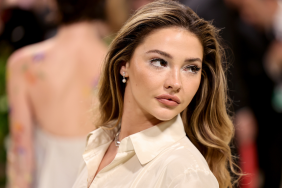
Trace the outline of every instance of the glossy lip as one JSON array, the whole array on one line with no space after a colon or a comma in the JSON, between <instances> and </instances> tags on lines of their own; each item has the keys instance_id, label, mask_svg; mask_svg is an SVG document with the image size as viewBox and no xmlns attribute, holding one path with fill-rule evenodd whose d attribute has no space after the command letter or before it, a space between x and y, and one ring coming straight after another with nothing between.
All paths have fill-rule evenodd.
<instances>
[{"instance_id":1,"label":"glossy lip","mask_svg":"<svg viewBox=\"0 0 282 188\"><path fill-rule=\"evenodd\" d=\"M180 104L181 103L179 98L177 96L166 94L162 94L164 95L160 95L156 97L157 100L162 103L168 106L176 106Z\"/></svg>"}]
</instances>

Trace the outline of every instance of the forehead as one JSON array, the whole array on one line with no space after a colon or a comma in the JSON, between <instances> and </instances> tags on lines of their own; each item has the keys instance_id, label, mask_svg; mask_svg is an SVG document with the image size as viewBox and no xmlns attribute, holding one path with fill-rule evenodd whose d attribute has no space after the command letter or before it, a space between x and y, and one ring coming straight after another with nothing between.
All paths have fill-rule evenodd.
<instances>
[{"instance_id":1,"label":"forehead","mask_svg":"<svg viewBox=\"0 0 282 188\"><path fill-rule=\"evenodd\" d=\"M164 28L155 30L148 34L144 39L141 44L139 44L135 51L144 52L148 50L156 49L160 50L177 55L186 56L190 56L202 58L203 56L203 48L201 43L197 36L186 29L179 27L167 27L169 28Z\"/></svg>"}]
</instances>

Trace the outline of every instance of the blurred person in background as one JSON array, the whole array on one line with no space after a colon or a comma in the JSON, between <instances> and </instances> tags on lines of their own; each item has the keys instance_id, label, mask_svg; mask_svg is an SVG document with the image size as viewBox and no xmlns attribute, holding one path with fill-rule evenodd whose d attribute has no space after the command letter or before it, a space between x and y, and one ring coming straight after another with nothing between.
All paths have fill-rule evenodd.
<instances>
[{"instance_id":1,"label":"blurred person in background","mask_svg":"<svg viewBox=\"0 0 282 188\"><path fill-rule=\"evenodd\" d=\"M59 22L55 18L56 8L54 0L3 0L0 4L0 18L3 23L3 31L0 37L0 41L4 41L11 45L14 51L16 50L30 44L32 44L43 41L43 40L52 37L55 33Z\"/></svg>"},{"instance_id":2,"label":"blurred person in background","mask_svg":"<svg viewBox=\"0 0 282 188\"><path fill-rule=\"evenodd\" d=\"M8 57L12 54L12 52L24 46L38 42L42 41L44 33L37 18L35 13L30 10L21 8L18 4L12 4L7 0L0 0L0 21L1 25L0 32L0 123L1 127L0 140L0 187L4 186L6 182L6 151L7 145L5 141L8 134L8 109L6 89L6 66Z\"/></svg>"},{"instance_id":3,"label":"blurred person in background","mask_svg":"<svg viewBox=\"0 0 282 188\"><path fill-rule=\"evenodd\" d=\"M106 9L107 15L107 22L109 26L112 33L117 33L131 15L132 14L138 9L143 6L153 1L154 0L107 0L107 11ZM113 39L113 38L114 37L110 38Z\"/></svg>"},{"instance_id":4,"label":"blurred person in background","mask_svg":"<svg viewBox=\"0 0 282 188\"><path fill-rule=\"evenodd\" d=\"M26 47L17 51L10 57L7 70L8 94L10 109L10 128L11 142L8 153L8 164L9 186L14 187L27 188L33 187L38 188L67 188L71 187L78 171L79 163L81 163L86 139L86 134L95 129L92 122L96 120L89 111L91 105L97 103L96 97L92 97L100 74L100 67L106 54L107 48L102 39L108 31L105 21L106 0L57 0L57 5L60 16L61 24L55 37L40 43Z\"/></svg>"},{"instance_id":5,"label":"blurred person in background","mask_svg":"<svg viewBox=\"0 0 282 188\"><path fill-rule=\"evenodd\" d=\"M281 1L275 0L249 0L241 1L237 6L243 22L239 25L238 40L239 62L241 73L244 78L248 95L249 107L246 113L237 113L236 119L241 130L237 131L239 142L243 143L247 141L255 140L257 144L259 164L260 169L264 178L262 187L269 188L277 188L281 187L282 148L281 144L282 140L280 134L282 130L281 126L282 120L282 112L281 65L282 60L281 56L282 52L281 42L282 30L282 12ZM257 138L253 135L257 129Z\"/></svg>"},{"instance_id":6,"label":"blurred person in background","mask_svg":"<svg viewBox=\"0 0 282 188\"><path fill-rule=\"evenodd\" d=\"M118 32L119 30L129 17L130 15L130 7L128 2L131 0L107 0L107 5L108 3L106 10L107 18L107 22L109 25L110 29L113 33L114 34Z\"/></svg>"},{"instance_id":7,"label":"blurred person in background","mask_svg":"<svg viewBox=\"0 0 282 188\"><path fill-rule=\"evenodd\" d=\"M44 33L36 16L34 12L28 9L23 9L17 1L5 0L1 2L0 11L1 18L0 18L3 23L3 27L2 32L0 37L0 41L4 41L11 46L14 51L25 46L36 43L42 41L44 37Z\"/></svg>"},{"instance_id":8,"label":"blurred person in background","mask_svg":"<svg viewBox=\"0 0 282 188\"><path fill-rule=\"evenodd\" d=\"M0 0L0 24L1 25L0 32L0 123L1 127L0 136L0 187L2 187L6 182L6 155L7 142L5 142L8 134L8 109L6 87L6 66L8 57L16 50L24 46L36 43L41 41L45 38L50 36L50 30L52 36L58 23L54 22L51 22L51 14L46 14L46 10L51 10L51 5L47 9L47 4L53 2L53 0L44 0L45 2L38 0L34 1L28 6L23 6L20 4L26 0ZM50 17L50 21L45 18Z\"/></svg>"}]
</instances>

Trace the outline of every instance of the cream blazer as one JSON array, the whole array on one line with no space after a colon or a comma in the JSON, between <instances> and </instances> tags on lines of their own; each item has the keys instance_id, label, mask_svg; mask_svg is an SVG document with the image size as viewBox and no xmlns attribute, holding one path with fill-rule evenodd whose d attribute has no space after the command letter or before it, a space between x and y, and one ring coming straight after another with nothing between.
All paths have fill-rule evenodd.
<instances>
[{"instance_id":1,"label":"cream blazer","mask_svg":"<svg viewBox=\"0 0 282 188\"><path fill-rule=\"evenodd\" d=\"M204 157L186 136L182 120L179 114L173 119L124 138L121 142L116 156L112 162L98 173L92 183L91 182L106 151L110 144L113 140L117 130L106 130L102 128L97 129L89 134L86 149L83 155L85 163L73 187L74 188L163 188L219 188L217 180L211 171Z\"/></svg>"}]
</instances>

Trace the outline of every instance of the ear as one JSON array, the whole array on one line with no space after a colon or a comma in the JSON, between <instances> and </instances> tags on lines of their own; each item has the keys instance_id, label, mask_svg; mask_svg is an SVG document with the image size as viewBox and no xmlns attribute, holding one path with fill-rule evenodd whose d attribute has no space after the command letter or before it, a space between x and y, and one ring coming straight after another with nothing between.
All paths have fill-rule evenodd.
<instances>
[{"instance_id":1,"label":"ear","mask_svg":"<svg viewBox=\"0 0 282 188\"><path fill-rule=\"evenodd\" d=\"M123 65L122 66L120 70L121 77L122 75L123 77L123 73L125 77L128 77L129 73L128 75L129 69L129 62L127 62Z\"/></svg>"}]
</instances>

